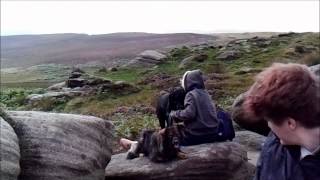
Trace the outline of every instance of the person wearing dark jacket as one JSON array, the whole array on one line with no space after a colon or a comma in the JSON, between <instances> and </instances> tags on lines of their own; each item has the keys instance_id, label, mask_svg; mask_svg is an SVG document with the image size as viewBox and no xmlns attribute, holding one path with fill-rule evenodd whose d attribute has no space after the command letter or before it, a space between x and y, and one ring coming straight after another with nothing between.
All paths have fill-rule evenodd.
<instances>
[{"instance_id":1,"label":"person wearing dark jacket","mask_svg":"<svg viewBox=\"0 0 320 180\"><path fill-rule=\"evenodd\" d=\"M182 121L185 126L185 138L183 138L181 145L193 145L212 142L217 141L218 128L219 122L217 116L216 107L207 91L205 89L204 82L201 70L195 70L191 71L187 71L183 76L181 83L186 92L186 96L184 102L184 110L171 111L169 116L176 121Z\"/></svg>"},{"instance_id":2,"label":"person wearing dark jacket","mask_svg":"<svg viewBox=\"0 0 320 180\"><path fill-rule=\"evenodd\" d=\"M271 130L263 146L257 165L255 180L316 180L320 179L320 79L313 74L306 66L297 64L282 64L276 63L262 72L258 75L255 82L245 94L242 99L242 102L236 105L242 107L235 110L243 109L244 113L234 113L244 115L248 118L238 117L234 117L243 124L250 126L258 123L260 128L262 124L257 121L267 121L267 124Z\"/></svg>"},{"instance_id":3,"label":"person wearing dark jacket","mask_svg":"<svg viewBox=\"0 0 320 180\"><path fill-rule=\"evenodd\" d=\"M181 81L181 85L186 92L186 95L184 101L184 109L170 112L169 116L172 120L184 123L184 137L179 141L181 145L185 146L192 145L215 142L219 141L219 142L233 139L235 135L230 116L225 112L221 108L218 114L216 107L207 91L205 89L204 82L201 70L194 70L185 72ZM120 138L120 144L124 149L129 149L129 152L133 152L136 148L138 143L137 141L132 141L125 138Z\"/></svg>"}]
</instances>

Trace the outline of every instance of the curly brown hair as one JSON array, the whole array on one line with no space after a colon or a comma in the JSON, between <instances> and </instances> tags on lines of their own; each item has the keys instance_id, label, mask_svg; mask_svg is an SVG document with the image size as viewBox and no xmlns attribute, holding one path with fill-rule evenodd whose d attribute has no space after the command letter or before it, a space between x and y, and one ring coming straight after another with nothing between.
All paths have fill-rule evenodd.
<instances>
[{"instance_id":1,"label":"curly brown hair","mask_svg":"<svg viewBox=\"0 0 320 180\"><path fill-rule=\"evenodd\" d=\"M311 128L320 126L320 82L318 77L309 70L307 66L299 64L294 64L292 63L288 64L274 63L273 65L257 75L255 82L251 87L246 94L246 99L244 103L245 110L250 114L268 119L278 125L282 124L285 119L289 117L292 118L301 123L301 125L307 128Z\"/></svg>"}]
</instances>

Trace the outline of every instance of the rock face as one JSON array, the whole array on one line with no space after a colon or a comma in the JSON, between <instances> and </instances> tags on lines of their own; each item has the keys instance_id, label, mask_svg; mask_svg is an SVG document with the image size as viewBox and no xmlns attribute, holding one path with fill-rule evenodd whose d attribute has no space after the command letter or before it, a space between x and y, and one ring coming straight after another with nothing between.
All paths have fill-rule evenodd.
<instances>
[{"instance_id":1,"label":"rock face","mask_svg":"<svg viewBox=\"0 0 320 180\"><path fill-rule=\"evenodd\" d=\"M78 87L82 87L86 84L88 83L87 80L80 78L71 78L67 80L66 79L66 83L67 87L72 88Z\"/></svg>"},{"instance_id":2,"label":"rock face","mask_svg":"<svg viewBox=\"0 0 320 180\"><path fill-rule=\"evenodd\" d=\"M60 82L62 83L58 83L51 86L47 88L47 90L52 91L58 91L62 89L64 87L66 87L66 82Z\"/></svg>"},{"instance_id":3,"label":"rock face","mask_svg":"<svg viewBox=\"0 0 320 180\"><path fill-rule=\"evenodd\" d=\"M125 153L112 156L112 160L106 169L106 180L151 180L179 180L183 179L202 180L209 180L213 179L220 180L243 180L252 179L254 172L254 166L247 162L247 156L246 152L241 145L233 142L227 142L221 143L204 144L195 146L183 147L182 150L187 153L188 158L183 160L177 160L166 163L153 163L145 157L141 157L133 160L126 160L126 155Z\"/></svg>"},{"instance_id":4,"label":"rock face","mask_svg":"<svg viewBox=\"0 0 320 180\"><path fill-rule=\"evenodd\" d=\"M144 51L140 54L141 55L139 56L144 58L157 60L159 61L165 58L166 56L156 51L152 50L147 50L145 51Z\"/></svg>"},{"instance_id":5,"label":"rock face","mask_svg":"<svg viewBox=\"0 0 320 180\"><path fill-rule=\"evenodd\" d=\"M266 138L266 137L250 131L237 131L236 134L235 139L234 137L233 141L238 143L244 146L247 151L248 159L248 161L254 165L256 165L264 142Z\"/></svg>"},{"instance_id":6,"label":"rock face","mask_svg":"<svg viewBox=\"0 0 320 180\"><path fill-rule=\"evenodd\" d=\"M266 137L256 133L248 131L237 131L236 134L235 139L234 137L233 141L245 146L249 151L261 151L262 146L266 138Z\"/></svg>"},{"instance_id":7,"label":"rock face","mask_svg":"<svg viewBox=\"0 0 320 180\"><path fill-rule=\"evenodd\" d=\"M9 122L18 136L21 156L20 164L21 168L19 179L29 180L48 179L52 180L61 179L65 179L100 180L104 179L104 170L111 157L111 143L113 136L113 126L109 121L90 116L39 112L29 111L12 111L7 114L12 118Z\"/></svg>"},{"instance_id":8,"label":"rock face","mask_svg":"<svg viewBox=\"0 0 320 180\"><path fill-rule=\"evenodd\" d=\"M180 68L184 68L186 67L193 62L202 62L208 59L208 55L206 54L195 54L197 55L193 55L186 58L182 60L178 67Z\"/></svg>"},{"instance_id":9,"label":"rock face","mask_svg":"<svg viewBox=\"0 0 320 180\"><path fill-rule=\"evenodd\" d=\"M264 48L270 45L271 43L271 41L266 38L255 36L257 37L254 37L248 40L251 42L252 42L252 44L257 46L261 48Z\"/></svg>"},{"instance_id":10,"label":"rock face","mask_svg":"<svg viewBox=\"0 0 320 180\"><path fill-rule=\"evenodd\" d=\"M47 98L57 98L72 97L81 95L81 92L75 91L67 91L65 92L48 92L44 94L32 94L27 96L26 99L29 103L33 103L42 99Z\"/></svg>"},{"instance_id":11,"label":"rock face","mask_svg":"<svg viewBox=\"0 0 320 180\"><path fill-rule=\"evenodd\" d=\"M20 172L20 166L19 162L20 158L20 151L18 138L13 129L5 120L0 117L0 179L5 180L15 180L17 179Z\"/></svg>"},{"instance_id":12,"label":"rock face","mask_svg":"<svg viewBox=\"0 0 320 180\"><path fill-rule=\"evenodd\" d=\"M261 72L261 69L247 67L244 67L240 68L236 73L235 71L235 75L247 74L250 73L256 73Z\"/></svg>"},{"instance_id":13,"label":"rock face","mask_svg":"<svg viewBox=\"0 0 320 180\"><path fill-rule=\"evenodd\" d=\"M242 128L255 132L259 134L267 136L270 131L270 129L267 124L267 121L258 117L256 117L248 116L246 112L244 111L243 106L242 106L244 102L246 97L245 93L242 93L236 98L232 106L232 110L231 114L232 120L239 124Z\"/></svg>"},{"instance_id":14,"label":"rock face","mask_svg":"<svg viewBox=\"0 0 320 180\"><path fill-rule=\"evenodd\" d=\"M230 50L228 51L223 52L218 56L216 57L217 59L222 60L233 60L239 58L241 55L240 51L236 50Z\"/></svg>"},{"instance_id":15,"label":"rock face","mask_svg":"<svg viewBox=\"0 0 320 180\"><path fill-rule=\"evenodd\" d=\"M26 101L25 99L27 109L32 110L48 111L52 111L54 107L67 103L70 100L75 97L94 95L104 93L112 93L120 95L124 95L140 91L139 88L131 84L124 82L114 82L110 80L91 76L79 70L71 73L70 77L64 82L59 83L53 85L48 88L46 93L42 94L32 94L26 97Z\"/></svg>"},{"instance_id":16,"label":"rock face","mask_svg":"<svg viewBox=\"0 0 320 180\"><path fill-rule=\"evenodd\" d=\"M141 53L135 58L128 62L129 63L125 66L134 67L151 67L158 64L162 63L163 61L166 57L167 56L163 54L153 50L146 50Z\"/></svg>"}]
</instances>

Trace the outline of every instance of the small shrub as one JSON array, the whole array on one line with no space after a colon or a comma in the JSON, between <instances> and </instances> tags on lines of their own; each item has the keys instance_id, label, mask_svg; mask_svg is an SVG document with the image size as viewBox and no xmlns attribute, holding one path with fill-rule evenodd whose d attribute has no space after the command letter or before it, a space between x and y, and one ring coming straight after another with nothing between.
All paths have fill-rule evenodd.
<instances>
[{"instance_id":1,"label":"small shrub","mask_svg":"<svg viewBox=\"0 0 320 180\"><path fill-rule=\"evenodd\" d=\"M137 139L140 133L143 129L155 129L159 127L157 119L154 116L143 114L138 113L134 115L127 115L129 114L124 115L120 113L118 113L112 117L114 123L116 128L116 136L119 137L125 137L131 139Z\"/></svg>"},{"instance_id":2,"label":"small shrub","mask_svg":"<svg viewBox=\"0 0 320 180\"><path fill-rule=\"evenodd\" d=\"M184 46L181 48L175 48L170 51L170 54L172 58L172 60L176 61L180 61L184 58L190 55L192 52L188 47Z\"/></svg>"}]
</instances>

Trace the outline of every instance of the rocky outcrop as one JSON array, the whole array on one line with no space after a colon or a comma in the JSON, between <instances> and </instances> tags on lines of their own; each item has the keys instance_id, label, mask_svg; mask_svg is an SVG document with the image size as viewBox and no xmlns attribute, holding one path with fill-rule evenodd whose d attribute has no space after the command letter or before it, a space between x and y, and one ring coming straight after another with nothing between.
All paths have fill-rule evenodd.
<instances>
[{"instance_id":1,"label":"rocky outcrop","mask_svg":"<svg viewBox=\"0 0 320 180\"><path fill-rule=\"evenodd\" d=\"M254 37L250 39L249 38L249 42L250 42L254 45L260 48L265 48L271 44L271 40L267 38L261 37L255 36L257 37Z\"/></svg>"},{"instance_id":2,"label":"rocky outcrop","mask_svg":"<svg viewBox=\"0 0 320 180\"><path fill-rule=\"evenodd\" d=\"M82 78L71 78L67 80L66 79L66 83L67 87L72 88L78 87L82 87L88 83L88 81Z\"/></svg>"},{"instance_id":3,"label":"rocky outcrop","mask_svg":"<svg viewBox=\"0 0 320 180\"><path fill-rule=\"evenodd\" d=\"M289 33L284 33L278 34L278 37L290 37L296 35L296 33L292 32L287 32Z\"/></svg>"},{"instance_id":4,"label":"rocky outcrop","mask_svg":"<svg viewBox=\"0 0 320 180\"><path fill-rule=\"evenodd\" d=\"M267 121L258 117L250 116L244 111L243 106L242 106L244 102L246 97L245 93L241 94L235 99L235 100L232 106L231 116L233 120L243 128L247 130L248 130L267 136L270 131L270 129L267 124Z\"/></svg>"},{"instance_id":5,"label":"rocky outcrop","mask_svg":"<svg viewBox=\"0 0 320 180\"><path fill-rule=\"evenodd\" d=\"M249 131L237 131L236 134L235 139L234 137L233 141L238 143L244 146L245 146L248 151L261 151L262 146L266 138L266 137L256 133Z\"/></svg>"},{"instance_id":6,"label":"rocky outcrop","mask_svg":"<svg viewBox=\"0 0 320 180\"><path fill-rule=\"evenodd\" d=\"M81 92L77 91L68 91L64 92L50 92L43 94L32 94L26 97L27 102L32 104L42 99L49 98L55 98L53 99L62 98L67 98L67 97L69 98L81 95Z\"/></svg>"},{"instance_id":7,"label":"rocky outcrop","mask_svg":"<svg viewBox=\"0 0 320 180\"><path fill-rule=\"evenodd\" d=\"M244 146L247 152L248 157L248 161L254 165L258 164L257 163L258 158L259 158L262 147L265 141L266 137L256 133L249 131L237 131L236 134L235 139L234 137L233 141L238 143Z\"/></svg>"},{"instance_id":8,"label":"rocky outcrop","mask_svg":"<svg viewBox=\"0 0 320 180\"><path fill-rule=\"evenodd\" d=\"M225 51L220 54L218 54L220 55L216 57L216 59L223 60L233 60L239 58L241 55L240 51L236 50L228 50L226 51Z\"/></svg>"},{"instance_id":9,"label":"rocky outcrop","mask_svg":"<svg viewBox=\"0 0 320 180\"><path fill-rule=\"evenodd\" d=\"M46 89L49 91L58 91L65 87L66 87L66 82L63 82L59 83L52 85Z\"/></svg>"},{"instance_id":10,"label":"rocky outcrop","mask_svg":"<svg viewBox=\"0 0 320 180\"><path fill-rule=\"evenodd\" d=\"M166 55L163 54L153 50L146 50L141 53L135 58L128 62L129 63L125 66L132 67L151 67L161 63L165 60L166 56Z\"/></svg>"},{"instance_id":11,"label":"rocky outcrop","mask_svg":"<svg viewBox=\"0 0 320 180\"><path fill-rule=\"evenodd\" d=\"M27 96L25 100L27 109L29 110L52 111L57 106L64 104L70 100L75 97L84 96L94 95L104 93L112 93L120 95L124 95L140 91L140 89L133 85L122 81L118 81L114 82L110 80L91 76L85 73L79 69L80 70L76 70L72 72L69 78L64 82L59 83L53 85L48 88L46 93L40 94L32 94Z\"/></svg>"},{"instance_id":12,"label":"rocky outcrop","mask_svg":"<svg viewBox=\"0 0 320 180\"><path fill-rule=\"evenodd\" d=\"M109 84L102 84L99 88L98 92L101 93L106 92L110 92L116 94L124 95L137 92L141 90L135 86L132 85L123 81L116 81L116 82Z\"/></svg>"},{"instance_id":13,"label":"rocky outcrop","mask_svg":"<svg viewBox=\"0 0 320 180\"><path fill-rule=\"evenodd\" d=\"M146 156L131 160L126 160L126 155L125 153L112 156L112 160L106 169L106 180L151 180L165 180L169 179L175 180L182 179L205 180L209 180L213 179L220 180L243 180L252 179L254 171L254 166L247 162L247 156L246 152L241 145L233 142L227 142L221 143L204 144L195 146L183 147L182 150L187 153L187 159L173 161L166 163L152 163Z\"/></svg>"},{"instance_id":14,"label":"rocky outcrop","mask_svg":"<svg viewBox=\"0 0 320 180\"><path fill-rule=\"evenodd\" d=\"M191 64L193 62L202 62L208 59L208 55L206 54L195 54L197 55L193 55L186 58L182 60L180 64L179 63L179 68L184 68Z\"/></svg>"},{"instance_id":15,"label":"rocky outcrop","mask_svg":"<svg viewBox=\"0 0 320 180\"><path fill-rule=\"evenodd\" d=\"M20 151L18 138L13 129L1 116L0 118L0 179L5 180L15 180L17 179L19 174L20 174L20 163L19 165L20 157Z\"/></svg>"},{"instance_id":16,"label":"rocky outcrop","mask_svg":"<svg viewBox=\"0 0 320 180\"><path fill-rule=\"evenodd\" d=\"M100 180L104 179L104 170L111 158L111 143L113 136L113 126L109 121L91 116L87 116L68 114L49 113L30 111L10 111L8 114L10 118L5 117L15 132L19 140L20 154L21 157L20 162L21 172L18 179L31 180L48 179L52 180L61 179L67 180L71 179L94 180Z\"/></svg>"},{"instance_id":17,"label":"rocky outcrop","mask_svg":"<svg viewBox=\"0 0 320 180\"><path fill-rule=\"evenodd\" d=\"M233 74L238 75L239 75L251 73L256 73L261 72L261 69L255 68L245 67L243 67L241 68Z\"/></svg>"}]
</instances>

